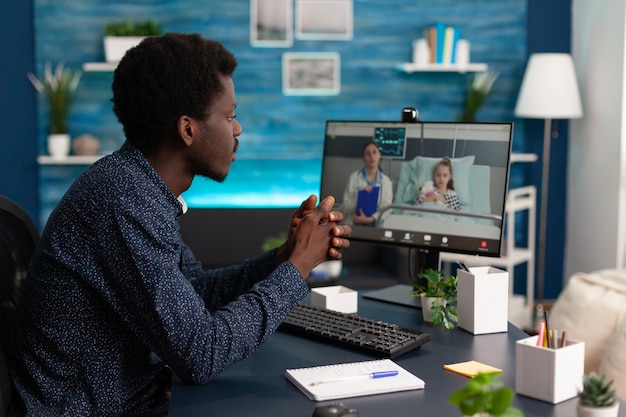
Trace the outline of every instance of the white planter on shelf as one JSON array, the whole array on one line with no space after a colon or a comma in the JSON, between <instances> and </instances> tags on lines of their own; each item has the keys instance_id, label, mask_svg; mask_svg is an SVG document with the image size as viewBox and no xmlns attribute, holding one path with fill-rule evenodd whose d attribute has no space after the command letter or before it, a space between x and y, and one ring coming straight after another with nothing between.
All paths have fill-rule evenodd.
<instances>
[{"instance_id":1,"label":"white planter on shelf","mask_svg":"<svg viewBox=\"0 0 626 417\"><path fill-rule=\"evenodd\" d=\"M577 417L617 417L619 409L619 402L616 401L612 406L606 407L590 407L582 405L579 403L577 403Z\"/></svg>"},{"instance_id":2,"label":"white planter on shelf","mask_svg":"<svg viewBox=\"0 0 626 417\"><path fill-rule=\"evenodd\" d=\"M104 44L105 58L106 62L118 62L125 55L126 51L139 44L145 37L128 36L130 37L120 36L106 36L104 39Z\"/></svg>"},{"instance_id":3,"label":"white planter on shelf","mask_svg":"<svg viewBox=\"0 0 626 417\"><path fill-rule=\"evenodd\" d=\"M69 134L49 134L47 138L47 146L48 152L52 158L60 160L65 159L69 155L71 142Z\"/></svg>"}]
</instances>

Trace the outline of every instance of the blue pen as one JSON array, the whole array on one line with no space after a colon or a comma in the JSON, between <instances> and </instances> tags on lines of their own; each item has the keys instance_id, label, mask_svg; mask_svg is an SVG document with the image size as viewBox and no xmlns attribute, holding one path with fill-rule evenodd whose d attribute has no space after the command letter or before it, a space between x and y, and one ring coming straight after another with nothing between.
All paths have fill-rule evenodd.
<instances>
[{"instance_id":1,"label":"blue pen","mask_svg":"<svg viewBox=\"0 0 626 417\"><path fill-rule=\"evenodd\" d=\"M358 375L349 376L334 378L312 382L308 386L313 386L328 383L332 383L348 381L356 380L361 379L373 379L389 377L397 376L399 372L396 370L391 370L387 371L381 371Z\"/></svg>"}]
</instances>

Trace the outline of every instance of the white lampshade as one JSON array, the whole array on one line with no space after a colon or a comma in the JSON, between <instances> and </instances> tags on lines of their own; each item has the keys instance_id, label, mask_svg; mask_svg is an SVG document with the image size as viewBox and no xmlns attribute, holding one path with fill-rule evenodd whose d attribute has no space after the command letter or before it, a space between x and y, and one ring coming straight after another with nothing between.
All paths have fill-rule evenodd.
<instances>
[{"instance_id":1,"label":"white lampshade","mask_svg":"<svg viewBox=\"0 0 626 417\"><path fill-rule=\"evenodd\" d=\"M514 111L516 116L527 118L552 119L565 119L582 117L583 113L573 61L571 55L564 53L537 53L530 56L521 86L516 106Z\"/></svg>"}]
</instances>

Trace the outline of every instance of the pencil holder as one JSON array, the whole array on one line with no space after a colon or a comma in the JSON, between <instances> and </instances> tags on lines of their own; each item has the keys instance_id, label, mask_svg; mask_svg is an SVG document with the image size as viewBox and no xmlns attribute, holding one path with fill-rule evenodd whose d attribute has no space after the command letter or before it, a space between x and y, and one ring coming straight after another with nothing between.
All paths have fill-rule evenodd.
<instances>
[{"instance_id":1,"label":"pencil holder","mask_svg":"<svg viewBox=\"0 0 626 417\"><path fill-rule=\"evenodd\" d=\"M507 332L508 328L508 319L509 277L508 272L491 267L474 267L467 271L459 269L457 275L457 300L458 326L475 335L492 333Z\"/></svg>"},{"instance_id":2,"label":"pencil holder","mask_svg":"<svg viewBox=\"0 0 626 417\"><path fill-rule=\"evenodd\" d=\"M584 342L573 341L569 340L564 347L554 349L536 346L538 336L534 336L516 342L516 377L515 387L516 393L554 404L576 397L581 389L584 370Z\"/></svg>"}]
</instances>

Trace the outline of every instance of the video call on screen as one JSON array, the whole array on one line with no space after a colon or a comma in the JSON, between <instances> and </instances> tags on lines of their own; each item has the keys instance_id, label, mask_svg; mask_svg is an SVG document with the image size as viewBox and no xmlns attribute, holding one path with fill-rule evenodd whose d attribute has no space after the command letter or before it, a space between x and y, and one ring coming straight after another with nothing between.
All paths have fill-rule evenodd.
<instances>
[{"instance_id":1,"label":"video call on screen","mask_svg":"<svg viewBox=\"0 0 626 417\"><path fill-rule=\"evenodd\" d=\"M321 186L321 195L332 195L336 197L337 208L352 215L355 208L344 204L343 197L351 174L364 168L363 145L374 140L381 154L380 169L391 181L391 202L382 203L383 190L376 190L379 201L376 224L365 226L353 225L352 239L378 243L418 247L443 251L496 256L500 255L513 128L513 123L471 123L425 122L421 123L366 121L331 121L326 123ZM454 189L460 203L460 209L454 211L441 204L418 204L420 188L425 181L432 180L435 166L444 156L451 160Z\"/></svg>"}]
</instances>

